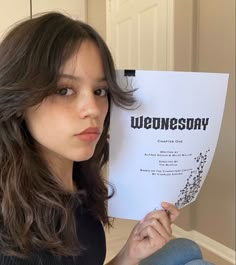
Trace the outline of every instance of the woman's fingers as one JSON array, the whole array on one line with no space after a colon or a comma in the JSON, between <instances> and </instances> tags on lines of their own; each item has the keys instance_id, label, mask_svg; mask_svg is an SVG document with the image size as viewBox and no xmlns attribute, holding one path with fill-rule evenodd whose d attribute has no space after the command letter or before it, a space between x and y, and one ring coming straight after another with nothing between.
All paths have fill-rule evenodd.
<instances>
[{"instance_id":1,"label":"woman's fingers","mask_svg":"<svg viewBox=\"0 0 236 265\"><path fill-rule=\"evenodd\" d=\"M142 220L140 225L138 229L143 229L149 226L151 226L158 231L159 234L165 238L169 237L172 233L171 224L178 216L180 212L179 211L173 204L165 202L162 203L163 210L155 210L147 214L143 220Z\"/></svg>"},{"instance_id":2,"label":"woman's fingers","mask_svg":"<svg viewBox=\"0 0 236 265\"><path fill-rule=\"evenodd\" d=\"M164 202L162 204L163 209L153 211L147 214L140 222L136 224L124 248L123 252L125 257L130 261L129 264L137 264L143 259L149 256L162 247L171 239L171 233L172 235L171 227L171 223L176 219L179 214L179 210L172 204Z\"/></svg>"},{"instance_id":3,"label":"woman's fingers","mask_svg":"<svg viewBox=\"0 0 236 265\"><path fill-rule=\"evenodd\" d=\"M170 220L168 215L166 211L164 210L156 210L151 212L145 216L144 221L154 218L155 219L162 224L162 225L170 235L172 233Z\"/></svg>"},{"instance_id":4,"label":"woman's fingers","mask_svg":"<svg viewBox=\"0 0 236 265\"><path fill-rule=\"evenodd\" d=\"M136 225L129 238L127 242L125 250L126 254L125 255L129 257L130 260L135 260L135 262L131 262L128 264L138 264L143 259L149 256L162 247L170 240L170 236L160 222L156 219L149 219L145 221L143 220Z\"/></svg>"},{"instance_id":5,"label":"woman's fingers","mask_svg":"<svg viewBox=\"0 0 236 265\"><path fill-rule=\"evenodd\" d=\"M170 240L170 236L167 236L169 235L164 236L160 234L160 230L156 230L153 226L147 226L140 232L140 236L142 240L147 240L149 243L149 247L154 248L158 248L158 249L163 246Z\"/></svg>"},{"instance_id":6,"label":"woman's fingers","mask_svg":"<svg viewBox=\"0 0 236 265\"><path fill-rule=\"evenodd\" d=\"M162 237L168 242L171 236L171 230L169 225L163 226L163 225L158 219L154 218L151 218L149 219L138 224L138 225L135 232L136 232L136 234L140 235L143 240L143 234L144 236L143 231L149 231L149 229L151 229L150 231L157 231L155 232L159 234L158 235Z\"/></svg>"},{"instance_id":7,"label":"woman's fingers","mask_svg":"<svg viewBox=\"0 0 236 265\"><path fill-rule=\"evenodd\" d=\"M163 208L167 213L171 222L174 222L178 216L179 216L180 212L176 207L176 206L170 203L166 202L162 202L161 205Z\"/></svg>"}]
</instances>

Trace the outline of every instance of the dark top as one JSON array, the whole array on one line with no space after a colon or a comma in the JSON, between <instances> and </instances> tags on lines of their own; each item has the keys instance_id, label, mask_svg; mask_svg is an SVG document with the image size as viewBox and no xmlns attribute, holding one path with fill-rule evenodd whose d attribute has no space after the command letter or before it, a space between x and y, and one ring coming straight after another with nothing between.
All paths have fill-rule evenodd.
<instances>
[{"instance_id":1,"label":"dark top","mask_svg":"<svg viewBox=\"0 0 236 265\"><path fill-rule=\"evenodd\" d=\"M0 265L101 265L104 263L106 252L106 248L105 235L103 227L100 221L95 218L85 209L78 203L78 207L76 204L75 216L78 234L78 238L80 243L84 248L79 256L74 258L70 257L61 257L60 261L56 257L51 254L43 252L39 254L35 254L30 260L23 260L18 258L6 256L0 255ZM75 173L73 170L73 176Z\"/></svg>"},{"instance_id":2,"label":"dark top","mask_svg":"<svg viewBox=\"0 0 236 265\"><path fill-rule=\"evenodd\" d=\"M105 236L103 227L100 221L97 220L90 214L85 210L80 207L78 207L76 211L76 218L78 226L78 237L80 242L85 249L86 250L82 250L81 256L75 257L74 262L72 257L61 257L61 261L51 254L46 254L44 253L35 255L29 260L24 260L13 257L4 256L0 254L0 265L62 265L101 265L104 263L106 252Z\"/></svg>"}]
</instances>

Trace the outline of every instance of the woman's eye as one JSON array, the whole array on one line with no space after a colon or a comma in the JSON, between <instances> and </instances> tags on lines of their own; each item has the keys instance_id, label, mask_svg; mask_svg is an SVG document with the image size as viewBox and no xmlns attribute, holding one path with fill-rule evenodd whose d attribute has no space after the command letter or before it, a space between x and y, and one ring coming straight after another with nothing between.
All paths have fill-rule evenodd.
<instances>
[{"instance_id":1,"label":"woman's eye","mask_svg":"<svg viewBox=\"0 0 236 265\"><path fill-rule=\"evenodd\" d=\"M104 97L108 95L108 89L106 88L98 88L100 89L96 89L94 93L95 95L99 96Z\"/></svg>"},{"instance_id":2,"label":"woman's eye","mask_svg":"<svg viewBox=\"0 0 236 265\"><path fill-rule=\"evenodd\" d=\"M74 93L72 89L67 87L64 88L58 89L57 88L56 94L63 96L68 96L73 94Z\"/></svg>"}]
</instances>

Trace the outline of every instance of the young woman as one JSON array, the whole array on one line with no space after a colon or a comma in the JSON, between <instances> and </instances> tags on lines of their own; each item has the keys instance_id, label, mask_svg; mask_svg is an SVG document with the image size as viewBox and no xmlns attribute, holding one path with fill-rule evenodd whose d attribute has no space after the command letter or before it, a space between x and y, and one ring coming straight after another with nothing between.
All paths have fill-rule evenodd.
<instances>
[{"instance_id":1,"label":"young woman","mask_svg":"<svg viewBox=\"0 0 236 265\"><path fill-rule=\"evenodd\" d=\"M130 107L135 102L131 94L122 91L117 85L113 62L107 46L98 34L88 25L57 13L49 13L20 23L7 34L0 46L0 265L21 264L51 264L67 264L90 265L103 264L105 257L105 239L103 227L110 224L106 209L107 195L107 188L101 174L101 169L108 159L108 147L107 136L109 124L109 110L111 101L123 107ZM157 264L161 265L200 264L209 264L203 261L199 248L191 241L183 239L170 241L171 235L171 224L179 214L174 205L166 202L162 204L163 210L149 212L135 227L125 245L115 258L108 263L112 265Z\"/></svg>"}]
</instances>

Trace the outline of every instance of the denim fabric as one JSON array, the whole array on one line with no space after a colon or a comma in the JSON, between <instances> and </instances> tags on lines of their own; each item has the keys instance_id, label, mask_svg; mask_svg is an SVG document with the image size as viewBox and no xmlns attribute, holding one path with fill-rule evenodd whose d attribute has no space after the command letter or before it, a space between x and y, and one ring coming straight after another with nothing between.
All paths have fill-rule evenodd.
<instances>
[{"instance_id":1,"label":"denim fabric","mask_svg":"<svg viewBox=\"0 0 236 265\"><path fill-rule=\"evenodd\" d=\"M141 265L214 265L211 263L207 262L202 259L202 254L200 249L198 245L194 242L188 239L180 238L176 239L173 239L162 248L149 257L143 260L140 264Z\"/></svg>"}]
</instances>

